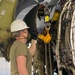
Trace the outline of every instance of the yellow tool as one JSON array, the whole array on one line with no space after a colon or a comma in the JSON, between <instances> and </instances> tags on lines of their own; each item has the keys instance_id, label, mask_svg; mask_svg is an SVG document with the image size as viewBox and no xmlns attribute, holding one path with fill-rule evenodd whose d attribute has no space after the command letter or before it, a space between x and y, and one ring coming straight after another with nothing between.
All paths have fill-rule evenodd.
<instances>
[{"instance_id":1,"label":"yellow tool","mask_svg":"<svg viewBox=\"0 0 75 75\"><path fill-rule=\"evenodd\" d=\"M50 34L49 33L50 27L47 27L45 28L47 32L46 36L42 35L44 34L39 34L38 37L39 38L45 42L45 43L49 43L50 42L52 38Z\"/></svg>"}]
</instances>

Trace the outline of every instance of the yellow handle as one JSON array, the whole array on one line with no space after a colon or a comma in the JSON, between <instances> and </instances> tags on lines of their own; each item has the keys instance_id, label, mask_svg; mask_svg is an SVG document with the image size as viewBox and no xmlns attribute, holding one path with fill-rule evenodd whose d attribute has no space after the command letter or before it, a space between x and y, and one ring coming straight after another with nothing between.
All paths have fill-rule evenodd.
<instances>
[{"instance_id":1,"label":"yellow handle","mask_svg":"<svg viewBox=\"0 0 75 75\"><path fill-rule=\"evenodd\" d=\"M45 43L49 43L50 42L52 38L51 38L50 34L48 34L45 36L41 34L39 34L38 37L39 38L45 42Z\"/></svg>"},{"instance_id":2,"label":"yellow handle","mask_svg":"<svg viewBox=\"0 0 75 75\"><path fill-rule=\"evenodd\" d=\"M50 42L52 38L51 38L50 34L47 34L44 39L45 44L46 43L49 43Z\"/></svg>"}]
</instances>

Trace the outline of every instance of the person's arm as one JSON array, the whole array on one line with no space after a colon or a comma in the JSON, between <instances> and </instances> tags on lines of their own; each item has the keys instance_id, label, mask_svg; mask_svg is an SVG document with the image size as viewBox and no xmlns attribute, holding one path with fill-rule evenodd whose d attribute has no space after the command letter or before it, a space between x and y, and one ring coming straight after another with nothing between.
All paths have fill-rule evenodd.
<instances>
[{"instance_id":1,"label":"person's arm","mask_svg":"<svg viewBox=\"0 0 75 75\"><path fill-rule=\"evenodd\" d=\"M17 59L17 63L19 75L29 75L27 70L26 63L26 57L24 56L18 56Z\"/></svg>"},{"instance_id":2,"label":"person's arm","mask_svg":"<svg viewBox=\"0 0 75 75\"><path fill-rule=\"evenodd\" d=\"M36 50L36 48L37 40L33 40L32 38L30 49L29 47L29 50L32 55L33 56Z\"/></svg>"}]
</instances>

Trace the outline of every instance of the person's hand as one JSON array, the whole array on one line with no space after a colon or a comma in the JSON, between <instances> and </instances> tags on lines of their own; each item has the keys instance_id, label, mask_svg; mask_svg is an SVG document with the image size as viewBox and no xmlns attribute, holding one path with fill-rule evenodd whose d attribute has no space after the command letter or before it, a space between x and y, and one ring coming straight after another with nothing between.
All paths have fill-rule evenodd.
<instances>
[{"instance_id":1,"label":"person's hand","mask_svg":"<svg viewBox=\"0 0 75 75\"><path fill-rule=\"evenodd\" d=\"M30 32L31 38L32 39L37 40L38 34L37 30L33 30Z\"/></svg>"}]
</instances>

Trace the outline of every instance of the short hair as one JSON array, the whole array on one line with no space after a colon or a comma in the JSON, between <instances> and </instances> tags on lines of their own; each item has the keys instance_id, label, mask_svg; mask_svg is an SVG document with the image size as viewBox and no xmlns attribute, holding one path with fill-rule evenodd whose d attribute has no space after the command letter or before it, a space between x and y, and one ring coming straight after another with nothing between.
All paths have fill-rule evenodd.
<instances>
[{"instance_id":1,"label":"short hair","mask_svg":"<svg viewBox=\"0 0 75 75\"><path fill-rule=\"evenodd\" d=\"M20 31L15 31L17 32L13 32L12 35L15 37L19 37L20 35Z\"/></svg>"}]
</instances>

